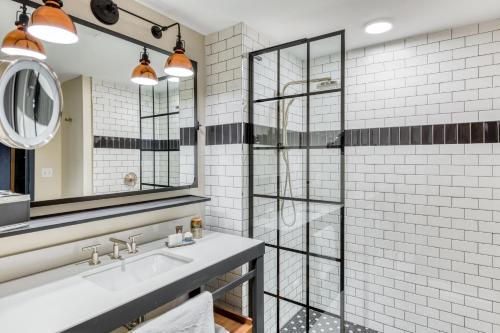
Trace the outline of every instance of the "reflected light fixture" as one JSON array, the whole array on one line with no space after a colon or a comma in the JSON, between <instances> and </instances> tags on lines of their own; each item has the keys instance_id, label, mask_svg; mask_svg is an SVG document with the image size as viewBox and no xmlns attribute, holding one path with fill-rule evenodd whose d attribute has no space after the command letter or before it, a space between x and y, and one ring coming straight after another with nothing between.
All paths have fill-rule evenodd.
<instances>
[{"instance_id":1,"label":"reflected light fixture","mask_svg":"<svg viewBox=\"0 0 500 333\"><path fill-rule=\"evenodd\" d=\"M168 26L162 27L156 25L151 28L151 31L154 37L158 39L162 37L162 32L165 31L174 26L178 26L178 30L176 44L174 48L174 53L169 56L165 64L164 71L167 75L171 76L180 77L189 77L194 75L193 67L191 62L189 58L185 55L185 42L182 40L180 28L180 23L175 23Z\"/></svg>"},{"instance_id":2,"label":"reflected light fixture","mask_svg":"<svg viewBox=\"0 0 500 333\"><path fill-rule=\"evenodd\" d=\"M44 5L41 6L34 11L31 16L31 21L27 31L37 38L49 42L61 44L71 44L75 43L79 40L77 33L76 28L71 18L62 10L63 4L62 0L43 0Z\"/></svg>"},{"instance_id":3,"label":"reflected light fixture","mask_svg":"<svg viewBox=\"0 0 500 333\"><path fill-rule=\"evenodd\" d=\"M365 27L365 32L369 34L379 34L384 33L390 31L393 27L392 23L387 20L379 20L368 23Z\"/></svg>"},{"instance_id":4,"label":"reflected light fixture","mask_svg":"<svg viewBox=\"0 0 500 333\"><path fill-rule=\"evenodd\" d=\"M167 79L167 81L171 82L176 83L180 82L180 78L175 76L168 76Z\"/></svg>"},{"instance_id":5,"label":"reflected light fixture","mask_svg":"<svg viewBox=\"0 0 500 333\"><path fill-rule=\"evenodd\" d=\"M149 86L158 84L158 79L156 74L154 70L150 65L149 56L145 47L144 48L140 58L140 64L136 67L134 69L131 76L131 81L137 84L142 85L149 85Z\"/></svg>"},{"instance_id":6,"label":"reflected light fixture","mask_svg":"<svg viewBox=\"0 0 500 333\"><path fill-rule=\"evenodd\" d=\"M17 27L16 29L9 32L3 40L1 48L2 52L8 55L27 56L42 60L47 59L43 45L41 42L26 31L27 26L29 21L29 17L27 13L27 7L23 4L21 7L21 11L15 23Z\"/></svg>"}]
</instances>

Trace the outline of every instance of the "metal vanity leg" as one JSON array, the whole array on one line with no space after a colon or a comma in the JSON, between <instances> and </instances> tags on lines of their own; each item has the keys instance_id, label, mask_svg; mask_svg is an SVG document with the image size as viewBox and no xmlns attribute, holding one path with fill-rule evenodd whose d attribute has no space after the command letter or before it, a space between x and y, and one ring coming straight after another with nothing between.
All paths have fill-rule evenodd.
<instances>
[{"instance_id":1,"label":"metal vanity leg","mask_svg":"<svg viewBox=\"0 0 500 333\"><path fill-rule=\"evenodd\" d=\"M199 295L200 293L201 295L201 289L200 287L195 289L190 292L189 291L188 297L191 298L192 298Z\"/></svg>"},{"instance_id":2,"label":"metal vanity leg","mask_svg":"<svg viewBox=\"0 0 500 333\"><path fill-rule=\"evenodd\" d=\"M253 333L264 333L264 265L263 256L256 259L251 263L252 267L255 271L255 276L250 282L250 294L251 298L250 303L250 314L253 320Z\"/></svg>"}]
</instances>

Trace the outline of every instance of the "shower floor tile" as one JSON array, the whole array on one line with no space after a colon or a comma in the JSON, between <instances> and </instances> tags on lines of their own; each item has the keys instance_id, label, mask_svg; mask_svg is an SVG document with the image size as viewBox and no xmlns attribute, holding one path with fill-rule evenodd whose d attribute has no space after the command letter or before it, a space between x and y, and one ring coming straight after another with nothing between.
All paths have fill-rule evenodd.
<instances>
[{"instance_id":1,"label":"shower floor tile","mask_svg":"<svg viewBox=\"0 0 500 333\"><path fill-rule=\"evenodd\" d=\"M340 321L338 318L319 312L310 309L310 326L309 333L336 333L340 332ZM305 333L306 331L304 325L306 321L306 310L302 309L287 323L281 328L280 333ZM365 328L365 327L348 322L345 322L345 333L378 333L374 330Z\"/></svg>"}]
</instances>

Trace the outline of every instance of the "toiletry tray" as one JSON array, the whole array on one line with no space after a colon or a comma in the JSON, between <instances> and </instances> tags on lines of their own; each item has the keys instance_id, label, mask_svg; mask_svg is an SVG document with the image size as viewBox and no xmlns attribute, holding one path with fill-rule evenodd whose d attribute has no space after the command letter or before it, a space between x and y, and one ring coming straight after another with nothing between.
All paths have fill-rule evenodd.
<instances>
[{"instance_id":1,"label":"toiletry tray","mask_svg":"<svg viewBox=\"0 0 500 333\"><path fill-rule=\"evenodd\" d=\"M180 244L172 246L169 246L169 244L167 240L165 243L165 245L169 248L174 248L178 247L191 245L196 243L195 240L190 240L192 241L184 241Z\"/></svg>"}]
</instances>

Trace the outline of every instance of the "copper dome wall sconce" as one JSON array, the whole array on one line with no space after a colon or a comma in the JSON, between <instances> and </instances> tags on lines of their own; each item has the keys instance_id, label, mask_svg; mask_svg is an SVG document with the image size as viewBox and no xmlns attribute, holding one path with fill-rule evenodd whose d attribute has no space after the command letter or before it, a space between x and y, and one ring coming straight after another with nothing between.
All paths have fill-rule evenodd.
<instances>
[{"instance_id":1,"label":"copper dome wall sconce","mask_svg":"<svg viewBox=\"0 0 500 333\"><path fill-rule=\"evenodd\" d=\"M17 12L15 24L17 28L8 33L3 40L1 50L5 54L13 56L26 56L35 58L41 60L47 59L43 43L33 36L26 30L29 22L29 17L27 13L27 6L23 4L20 11Z\"/></svg>"},{"instance_id":2,"label":"copper dome wall sconce","mask_svg":"<svg viewBox=\"0 0 500 333\"><path fill-rule=\"evenodd\" d=\"M36 38L49 42L59 44L72 44L78 42L79 38L78 37L76 28L71 18L62 10L63 4L62 0L44 0L43 5L39 7L32 13L30 23L28 27L28 32Z\"/></svg>"},{"instance_id":3,"label":"copper dome wall sconce","mask_svg":"<svg viewBox=\"0 0 500 333\"><path fill-rule=\"evenodd\" d=\"M176 44L173 49L175 51L168 58L165 64L164 70L166 74L170 76L181 77L191 77L194 73L192 64L188 57L185 54L185 42L182 38L179 23L175 23L168 26L161 27L155 24L151 29L152 34L155 38L160 39L165 31L172 27L177 26L178 30Z\"/></svg>"},{"instance_id":4,"label":"copper dome wall sconce","mask_svg":"<svg viewBox=\"0 0 500 333\"><path fill-rule=\"evenodd\" d=\"M189 58L185 54L185 41L182 39L180 25L178 22L167 26L163 26L148 19L120 7L113 0L91 0L90 5L93 13L97 20L106 25L112 25L118 22L119 18L119 12L122 11L128 14L144 21L152 25L151 30L152 35L157 39L162 38L163 32L173 27L177 26L177 36L176 43L173 49L174 52L169 56L165 63L164 70L167 75L171 77L190 77L194 75L193 65Z\"/></svg>"},{"instance_id":5,"label":"copper dome wall sconce","mask_svg":"<svg viewBox=\"0 0 500 333\"><path fill-rule=\"evenodd\" d=\"M150 66L150 62L148 53L146 48L144 48L140 58L140 64L136 67L134 69L131 76L131 82L141 85L147 85L152 86L158 84L158 79L156 73L152 67Z\"/></svg>"}]
</instances>

